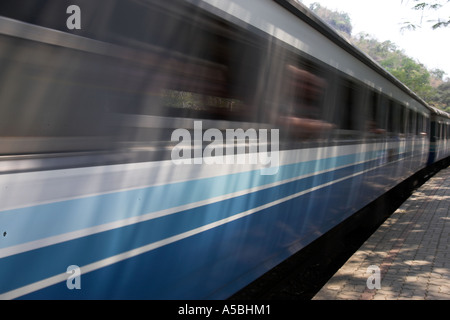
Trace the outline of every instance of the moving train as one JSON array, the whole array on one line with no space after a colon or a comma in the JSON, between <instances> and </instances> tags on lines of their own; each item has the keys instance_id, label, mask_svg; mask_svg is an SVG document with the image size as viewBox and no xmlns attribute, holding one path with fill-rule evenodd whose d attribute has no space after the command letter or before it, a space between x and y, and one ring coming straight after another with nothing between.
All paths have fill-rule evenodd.
<instances>
[{"instance_id":1,"label":"moving train","mask_svg":"<svg viewBox=\"0 0 450 320\"><path fill-rule=\"evenodd\" d=\"M298 2L291 0L70 0L2 0L0 8L0 299L226 299L299 251L415 173L450 156L450 115L429 105L363 53L353 47Z\"/></svg>"}]
</instances>

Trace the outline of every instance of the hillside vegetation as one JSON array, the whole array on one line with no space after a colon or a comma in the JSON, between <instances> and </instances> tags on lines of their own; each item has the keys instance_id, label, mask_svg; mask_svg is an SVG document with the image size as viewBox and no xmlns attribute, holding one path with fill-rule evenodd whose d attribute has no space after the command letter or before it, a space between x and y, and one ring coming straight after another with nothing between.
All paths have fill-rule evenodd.
<instances>
[{"instance_id":1,"label":"hillside vegetation","mask_svg":"<svg viewBox=\"0 0 450 320\"><path fill-rule=\"evenodd\" d=\"M311 10L350 42L368 55L423 99L429 104L442 110L450 112L450 79L444 79L445 72L439 69L428 69L421 63L415 59L409 56L393 42L389 41L380 42L374 37L366 33L361 33L356 35L352 35L352 30L351 19L347 13L334 11L322 6L316 2L310 5Z\"/></svg>"}]
</instances>

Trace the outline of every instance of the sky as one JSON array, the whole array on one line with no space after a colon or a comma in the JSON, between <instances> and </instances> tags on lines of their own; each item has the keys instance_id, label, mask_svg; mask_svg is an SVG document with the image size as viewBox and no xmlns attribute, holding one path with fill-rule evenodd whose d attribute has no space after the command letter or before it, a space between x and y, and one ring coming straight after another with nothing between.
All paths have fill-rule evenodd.
<instances>
[{"instance_id":1,"label":"sky","mask_svg":"<svg viewBox=\"0 0 450 320\"><path fill-rule=\"evenodd\" d=\"M404 50L405 54L415 59L426 66L429 69L438 68L446 72L446 77L450 77L450 26L442 28L433 31L430 24L423 23L422 26L414 31L401 31L402 23L406 21L420 22L422 11L416 11L411 9L413 2L406 0L375 0L303 0L302 2L309 7L310 4L316 2L327 8L341 12L345 12L349 14L353 28L352 36L362 32L368 33L380 41L390 40L397 45L397 47ZM437 12L433 11L424 14L423 22L441 15L442 19L450 17L450 3Z\"/></svg>"}]
</instances>

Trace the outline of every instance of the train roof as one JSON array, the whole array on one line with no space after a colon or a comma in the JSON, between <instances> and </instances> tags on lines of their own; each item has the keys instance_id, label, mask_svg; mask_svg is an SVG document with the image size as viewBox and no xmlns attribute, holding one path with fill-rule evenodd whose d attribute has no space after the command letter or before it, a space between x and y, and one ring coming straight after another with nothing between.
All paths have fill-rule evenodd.
<instances>
[{"instance_id":1,"label":"train roof","mask_svg":"<svg viewBox=\"0 0 450 320\"><path fill-rule=\"evenodd\" d=\"M414 92L384 68L381 65L368 55L356 47L343 37L313 12L303 4L293 0L273 0L305 22L310 25L337 45L381 75L386 78L404 92L422 104L432 112L434 108L432 107Z\"/></svg>"},{"instance_id":2,"label":"train roof","mask_svg":"<svg viewBox=\"0 0 450 320\"><path fill-rule=\"evenodd\" d=\"M430 106L427 107L430 109L432 114L436 115L450 119L450 114L444 111L434 107Z\"/></svg>"}]
</instances>

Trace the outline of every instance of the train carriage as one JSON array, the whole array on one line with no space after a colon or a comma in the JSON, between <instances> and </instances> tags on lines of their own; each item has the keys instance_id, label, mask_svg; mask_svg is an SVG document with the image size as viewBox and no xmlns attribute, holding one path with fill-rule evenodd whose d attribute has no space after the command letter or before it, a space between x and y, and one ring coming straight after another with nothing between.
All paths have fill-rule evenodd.
<instances>
[{"instance_id":1,"label":"train carriage","mask_svg":"<svg viewBox=\"0 0 450 320\"><path fill-rule=\"evenodd\" d=\"M430 165L437 162L445 159L449 157L450 147L449 143L450 137L450 115L443 111L433 107L431 107L431 115L430 142L431 140L429 160L428 162Z\"/></svg>"}]
</instances>

